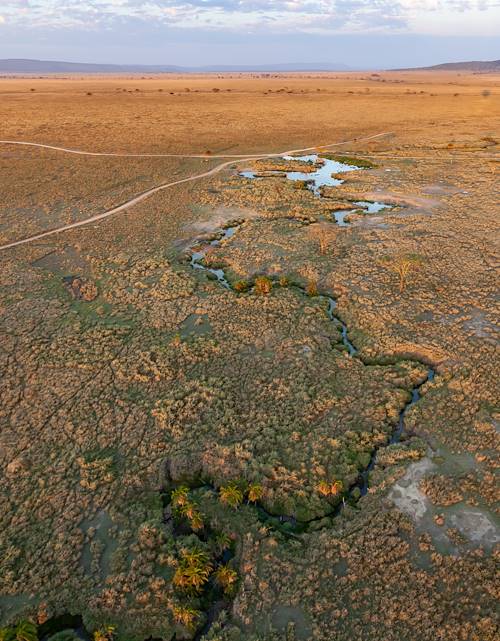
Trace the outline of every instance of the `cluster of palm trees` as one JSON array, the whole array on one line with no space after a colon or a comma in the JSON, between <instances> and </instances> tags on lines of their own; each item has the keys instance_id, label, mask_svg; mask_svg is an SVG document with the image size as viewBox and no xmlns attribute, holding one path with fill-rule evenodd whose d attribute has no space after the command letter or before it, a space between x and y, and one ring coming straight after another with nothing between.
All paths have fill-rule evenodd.
<instances>
[{"instance_id":1,"label":"cluster of palm trees","mask_svg":"<svg viewBox=\"0 0 500 641\"><path fill-rule=\"evenodd\" d=\"M173 579L174 586L192 595L196 595L200 593L208 581L213 570L213 566L208 553L200 549L194 548L192 549L186 549L182 550Z\"/></svg>"},{"instance_id":2,"label":"cluster of palm trees","mask_svg":"<svg viewBox=\"0 0 500 641\"><path fill-rule=\"evenodd\" d=\"M251 503L254 503L261 499L263 495L263 489L261 485L257 484L249 484L246 488L240 484L234 482L219 488L219 495L221 502L235 509L242 503L245 498Z\"/></svg>"},{"instance_id":3,"label":"cluster of palm trees","mask_svg":"<svg viewBox=\"0 0 500 641\"><path fill-rule=\"evenodd\" d=\"M173 578L174 586L189 597L199 597L211 578L223 590L224 594L229 595L233 594L237 584L238 578L237 572L227 564L222 564L215 568L209 554L200 547L182 549ZM190 604L178 603L172 605L172 614L175 622L190 630L195 630L202 617L202 613Z\"/></svg>"},{"instance_id":4,"label":"cluster of palm trees","mask_svg":"<svg viewBox=\"0 0 500 641\"><path fill-rule=\"evenodd\" d=\"M335 480L332 482L330 482L323 480L318 484L317 489L320 494L324 496L336 496L340 495L343 491L344 487L341 480Z\"/></svg>"},{"instance_id":5,"label":"cluster of palm trees","mask_svg":"<svg viewBox=\"0 0 500 641\"><path fill-rule=\"evenodd\" d=\"M227 596L234 595L238 581L238 573L227 563L217 563L214 559L214 551L216 557L222 555L232 544L231 538L224 532L212 533L212 554L201 545L181 549L172 581L177 591L185 595L190 600L201 596L209 582L216 586ZM204 517L198 504L190 494L190 487L182 485L171 492L171 504L174 517L185 519L196 534L205 528ZM231 482L219 487L218 494L220 502L233 509L237 509L245 500L254 504L263 497L263 488L258 483L248 484L244 482ZM172 616L175 622L190 630L196 629L202 618L202 612L193 607L193 603L188 601L187 603L177 602L171 605Z\"/></svg>"},{"instance_id":6,"label":"cluster of palm trees","mask_svg":"<svg viewBox=\"0 0 500 641\"><path fill-rule=\"evenodd\" d=\"M231 594L236 586L238 575L236 571L227 564L223 564L219 566L214 570L214 565L208 553L200 548L182 549L173 579L174 586L184 592L192 596L196 596L200 594L212 575L215 581L224 592L226 594Z\"/></svg>"},{"instance_id":7,"label":"cluster of palm trees","mask_svg":"<svg viewBox=\"0 0 500 641\"><path fill-rule=\"evenodd\" d=\"M5 627L0 629L0 641L38 641L37 625L29 621L20 621L17 625L10 627Z\"/></svg>"},{"instance_id":8,"label":"cluster of palm trees","mask_svg":"<svg viewBox=\"0 0 500 641\"><path fill-rule=\"evenodd\" d=\"M204 522L202 513L198 505L189 495L189 487L182 485L171 492L171 504L175 515L185 518L189 523L192 530L196 532L204 529ZM255 483L247 485L241 482L233 482L219 487L219 497L222 503L236 510L242 504L245 499L250 503L254 503L261 499L263 495L263 489L261 485Z\"/></svg>"},{"instance_id":9,"label":"cluster of palm trees","mask_svg":"<svg viewBox=\"0 0 500 641\"><path fill-rule=\"evenodd\" d=\"M187 519L193 531L198 531L203 529L204 525L203 517L199 508L195 502L190 499L189 494L189 488L185 486L181 486L174 490L171 495L171 504L173 509L176 514Z\"/></svg>"},{"instance_id":10,"label":"cluster of palm trees","mask_svg":"<svg viewBox=\"0 0 500 641\"><path fill-rule=\"evenodd\" d=\"M14 626L6 627L0 629L0 641L39 641L37 624L30 621L22 620ZM93 632L93 641L112 641L115 629L114 626L106 625Z\"/></svg>"}]
</instances>

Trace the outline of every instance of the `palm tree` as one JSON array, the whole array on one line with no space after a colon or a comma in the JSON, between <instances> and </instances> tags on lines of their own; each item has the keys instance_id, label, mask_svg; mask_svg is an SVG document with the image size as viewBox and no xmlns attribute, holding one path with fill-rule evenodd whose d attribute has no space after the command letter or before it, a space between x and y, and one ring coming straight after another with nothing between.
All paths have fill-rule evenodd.
<instances>
[{"instance_id":1,"label":"palm tree","mask_svg":"<svg viewBox=\"0 0 500 641\"><path fill-rule=\"evenodd\" d=\"M184 626L189 630L195 630L197 620L200 618L200 612L191 607L183 606L173 606L173 616L175 622Z\"/></svg>"},{"instance_id":2,"label":"palm tree","mask_svg":"<svg viewBox=\"0 0 500 641\"><path fill-rule=\"evenodd\" d=\"M0 629L0 641L38 641L37 625L29 621L21 621L14 627L8 627Z\"/></svg>"},{"instance_id":3,"label":"palm tree","mask_svg":"<svg viewBox=\"0 0 500 641\"><path fill-rule=\"evenodd\" d=\"M222 502L226 504L235 509L242 503L243 499L243 492L233 483L227 486L221 486L219 490L220 498Z\"/></svg>"},{"instance_id":4,"label":"palm tree","mask_svg":"<svg viewBox=\"0 0 500 641\"><path fill-rule=\"evenodd\" d=\"M340 480L335 480L332 484L330 489L330 493L334 496L335 496L339 494L343 491L343 482Z\"/></svg>"},{"instance_id":5,"label":"palm tree","mask_svg":"<svg viewBox=\"0 0 500 641\"><path fill-rule=\"evenodd\" d=\"M207 582L213 569L208 554L201 550L196 549L184 550L181 554L181 558L179 562L173 578L173 582L175 586L187 592L199 593Z\"/></svg>"},{"instance_id":6,"label":"palm tree","mask_svg":"<svg viewBox=\"0 0 500 641\"><path fill-rule=\"evenodd\" d=\"M111 641L113 637L114 633L115 627L110 625L107 625L95 631L93 635L94 641Z\"/></svg>"},{"instance_id":7,"label":"palm tree","mask_svg":"<svg viewBox=\"0 0 500 641\"><path fill-rule=\"evenodd\" d=\"M321 481L320 481L317 487L318 492L324 496L328 496L330 493L330 484L324 480L323 480Z\"/></svg>"},{"instance_id":8,"label":"palm tree","mask_svg":"<svg viewBox=\"0 0 500 641\"><path fill-rule=\"evenodd\" d=\"M185 486L181 486L171 492L171 503L174 508L180 508L184 506L188 503L188 496L189 488Z\"/></svg>"},{"instance_id":9,"label":"palm tree","mask_svg":"<svg viewBox=\"0 0 500 641\"><path fill-rule=\"evenodd\" d=\"M202 517L201 513L197 510L191 515L190 522L191 527L194 531L198 531L203 529L204 525L203 517Z\"/></svg>"},{"instance_id":10,"label":"palm tree","mask_svg":"<svg viewBox=\"0 0 500 641\"><path fill-rule=\"evenodd\" d=\"M228 534L224 532L220 532L215 535L215 549L217 554L222 554L226 550L228 550L231 546L231 539Z\"/></svg>"},{"instance_id":11,"label":"palm tree","mask_svg":"<svg viewBox=\"0 0 500 641\"><path fill-rule=\"evenodd\" d=\"M0 641L15 641L15 632L13 628L9 627L5 627L0 629Z\"/></svg>"},{"instance_id":12,"label":"palm tree","mask_svg":"<svg viewBox=\"0 0 500 641\"><path fill-rule=\"evenodd\" d=\"M237 572L230 567L226 564L227 565L222 565L216 570L215 575L215 579L218 584L222 587L223 591L227 594L231 594L235 589L238 578Z\"/></svg>"},{"instance_id":13,"label":"palm tree","mask_svg":"<svg viewBox=\"0 0 500 641\"><path fill-rule=\"evenodd\" d=\"M248 501L254 503L261 499L263 495L263 489L261 485L257 484L251 484L248 489Z\"/></svg>"}]
</instances>

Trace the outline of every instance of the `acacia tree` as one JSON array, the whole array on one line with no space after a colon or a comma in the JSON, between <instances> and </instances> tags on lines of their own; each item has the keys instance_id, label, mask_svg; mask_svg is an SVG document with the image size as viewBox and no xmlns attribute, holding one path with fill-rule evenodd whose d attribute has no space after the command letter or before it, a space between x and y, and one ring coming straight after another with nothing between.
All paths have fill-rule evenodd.
<instances>
[{"instance_id":1,"label":"acacia tree","mask_svg":"<svg viewBox=\"0 0 500 641\"><path fill-rule=\"evenodd\" d=\"M423 261L422 257L417 254L396 254L392 256L385 256L382 260L382 264L389 270L397 275L398 279L400 293L403 293L407 286L411 274L419 270Z\"/></svg>"}]
</instances>

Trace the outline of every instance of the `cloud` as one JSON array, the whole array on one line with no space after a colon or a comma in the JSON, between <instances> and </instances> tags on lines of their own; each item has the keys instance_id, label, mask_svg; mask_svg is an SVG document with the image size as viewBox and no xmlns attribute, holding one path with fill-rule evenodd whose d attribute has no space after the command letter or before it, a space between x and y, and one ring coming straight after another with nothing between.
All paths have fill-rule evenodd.
<instances>
[{"instance_id":1,"label":"cloud","mask_svg":"<svg viewBox=\"0 0 500 641\"><path fill-rule=\"evenodd\" d=\"M162 25L184 29L215 30L230 32L254 32L261 30L277 33L305 32L310 33L384 33L412 31L416 25L425 30L427 24L438 21L443 30L447 19L458 15L485 14L478 19L490 23L498 14L499 0L239 0L85 0L2 0L2 14L7 17L9 23L34 28L54 28L71 29L76 27L90 30L102 28L119 29L124 20L150 24L153 30ZM487 15L494 10L495 14Z\"/></svg>"}]
</instances>

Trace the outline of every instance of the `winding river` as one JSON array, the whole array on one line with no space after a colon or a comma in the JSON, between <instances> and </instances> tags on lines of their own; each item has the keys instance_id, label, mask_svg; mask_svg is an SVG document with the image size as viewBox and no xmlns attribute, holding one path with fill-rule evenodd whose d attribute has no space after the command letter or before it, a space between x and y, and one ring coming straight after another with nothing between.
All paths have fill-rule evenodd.
<instances>
[{"instance_id":1,"label":"winding river","mask_svg":"<svg viewBox=\"0 0 500 641\"><path fill-rule=\"evenodd\" d=\"M293 516L287 515L277 515L270 513L261 505L257 505L259 515L262 519L275 525L280 529L283 523L287 523L292 526L292 531L299 532L305 531L308 525L327 517L335 516L340 513L347 502L356 502L358 495L364 496L368 490L370 472L376 464L377 453L379 449L398 442L404 432L406 412L421 399L420 390L424 384L434 379L435 373L434 368L429 368L425 379L411 389L411 396L400 412L398 420L392 433L386 444L376 447L372 452L369 464L360 474L356 482L346 491L343 500L331 512L299 524ZM234 291L226 277L224 270L207 267L203 263L205 257L210 248L219 246L228 239L232 238L242 223L229 226L220 231L219 235L204 248L199 248L191 253L190 265L195 269L209 272L226 289ZM349 338L347 324L336 314L337 302L331 295L320 294L314 298L325 302L326 312L330 320L340 327L341 341L349 356L359 358L357 349ZM305 297L309 297L305 289L297 285L289 286L298 291ZM212 490L217 491L212 485L204 484L203 486ZM291 533L287 527L287 534ZM252 287L248 291L252 293Z\"/></svg>"}]
</instances>

